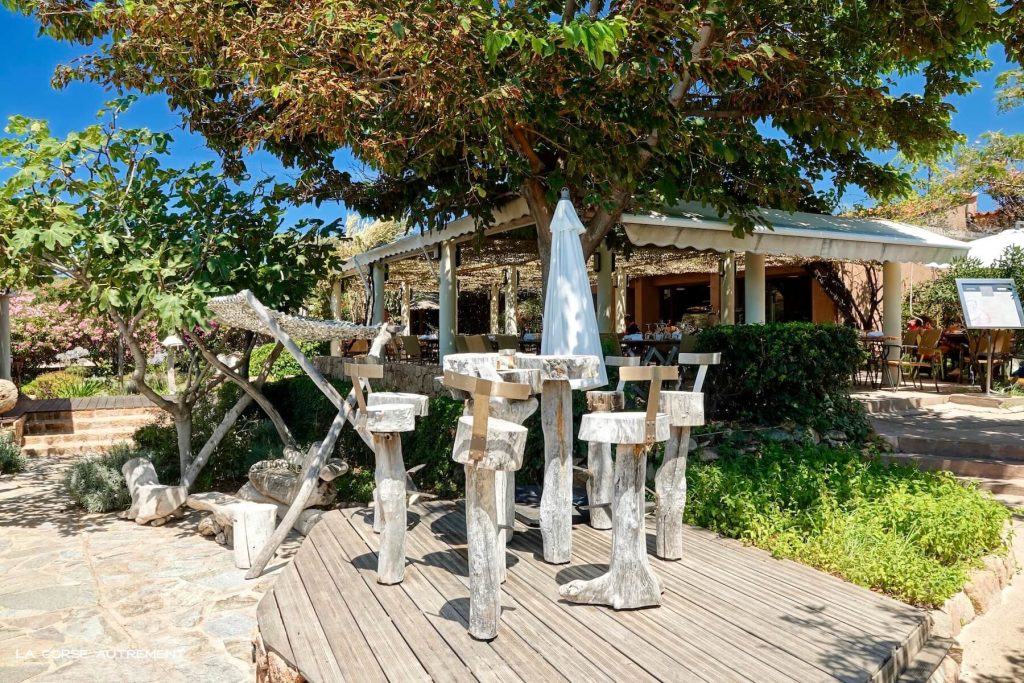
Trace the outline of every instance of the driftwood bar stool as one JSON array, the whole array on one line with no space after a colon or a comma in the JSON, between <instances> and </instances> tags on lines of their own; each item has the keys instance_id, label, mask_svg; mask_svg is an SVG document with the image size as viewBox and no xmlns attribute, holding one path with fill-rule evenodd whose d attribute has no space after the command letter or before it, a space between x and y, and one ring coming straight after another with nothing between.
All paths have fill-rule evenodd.
<instances>
[{"instance_id":1,"label":"driftwood bar stool","mask_svg":"<svg viewBox=\"0 0 1024 683\"><path fill-rule=\"evenodd\" d=\"M378 555L377 582L388 585L399 583L404 579L405 559L405 537L407 525L405 471L402 454L400 432L414 431L417 406L409 403L381 404L370 406L363 394L362 380L383 377L383 366L377 365L345 363L345 374L352 378L358 407L356 418L357 428L371 434L376 466L375 471L376 499L378 503L374 512L380 520L381 539Z\"/></svg>"},{"instance_id":2,"label":"driftwood bar stool","mask_svg":"<svg viewBox=\"0 0 1024 683\"><path fill-rule=\"evenodd\" d=\"M560 587L558 594L572 602L609 605L616 609L629 609L660 605L662 588L658 579L651 570L647 557L644 518L644 497L647 454L653 443L666 441L669 437L669 421L666 415L658 412L661 382L675 378L677 371L673 366L621 367L619 376L625 381L651 381L646 412L592 413L582 416L579 438L590 442L615 443L616 448L611 559L608 572L594 580L574 580Z\"/></svg>"},{"instance_id":3,"label":"driftwood bar stool","mask_svg":"<svg viewBox=\"0 0 1024 683\"><path fill-rule=\"evenodd\" d=\"M605 530L612 528L613 467L610 443L590 442L588 446L587 479L587 491L589 518L591 528ZM592 413L604 413L623 410L625 406L624 389L625 381L620 377L616 389L602 391L594 390L586 393L588 411ZM618 367L639 367L640 357L609 356L605 358L605 366Z\"/></svg>"},{"instance_id":4,"label":"driftwood bar stool","mask_svg":"<svg viewBox=\"0 0 1024 683\"><path fill-rule=\"evenodd\" d=\"M487 641L496 637L501 613L500 598L501 573L504 567L504 536L498 529L495 471L517 471L521 466L526 444L527 430L524 426L490 416L490 398L495 397L523 401L530 397L530 387L524 384L487 380L446 370L443 381L446 386L464 391L472 396L472 415L459 418L453 452L453 460L464 465L466 477L466 515L470 589L470 610L469 631L474 638Z\"/></svg>"},{"instance_id":5,"label":"driftwood bar stool","mask_svg":"<svg viewBox=\"0 0 1024 683\"><path fill-rule=\"evenodd\" d=\"M670 426L670 435L665 447L664 459L655 476L656 524L656 555L662 559L677 560L682 558L682 519L686 501L686 469L691 427L704 424L704 396L701 392L708 365L720 363L720 353L684 353L679 355L679 365L699 365L692 392L668 391L660 393L660 411L668 415Z\"/></svg>"}]
</instances>

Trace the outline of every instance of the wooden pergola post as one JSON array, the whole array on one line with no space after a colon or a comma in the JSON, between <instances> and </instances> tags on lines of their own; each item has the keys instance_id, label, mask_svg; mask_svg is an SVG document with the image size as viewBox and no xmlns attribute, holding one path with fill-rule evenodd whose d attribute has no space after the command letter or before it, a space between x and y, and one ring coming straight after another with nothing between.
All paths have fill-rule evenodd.
<instances>
[{"instance_id":1,"label":"wooden pergola post","mask_svg":"<svg viewBox=\"0 0 1024 683\"><path fill-rule=\"evenodd\" d=\"M506 270L505 287L505 334L514 335L519 335L518 324L518 303L519 275L518 270L515 266L511 266Z\"/></svg>"}]
</instances>

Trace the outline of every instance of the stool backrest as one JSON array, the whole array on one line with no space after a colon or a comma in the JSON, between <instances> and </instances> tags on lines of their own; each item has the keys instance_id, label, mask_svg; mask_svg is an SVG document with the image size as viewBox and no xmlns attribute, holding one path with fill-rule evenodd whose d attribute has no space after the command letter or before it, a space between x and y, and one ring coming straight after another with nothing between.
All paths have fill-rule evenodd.
<instances>
[{"instance_id":1,"label":"stool backrest","mask_svg":"<svg viewBox=\"0 0 1024 683\"><path fill-rule=\"evenodd\" d=\"M366 408L365 398L363 392L363 380L366 380L366 388L368 393L372 391L368 379L382 379L384 375L384 369L383 365L376 364L356 363L344 363L344 374L351 378L353 383L353 389L355 393L359 410L365 414Z\"/></svg>"},{"instance_id":2,"label":"stool backrest","mask_svg":"<svg viewBox=\"0 0 1024 683\"><path fill-rule=\"evenodd\" d=\"M650 381L650 387L647 402L647 407L645 417L645 439L648 446L654 442L655 435L656 419L660 403L661 384L665 381L676 380L678 376L678 368L668 366L627 366L620 368L620 381Z\"/></svg>"},{"instance_id":3,"label":"stool backrest","mask_svg":"<svg viewBox=\"0 0 1024 683\"><path fill-rule=\"evenodd\" d=\"M420 345L417 337L408 335L399 336L404 351L407 358L411 359L420 360L422 356Z\"/></svg>"},{"instance_id":4,"label":"stool backrest","mask_svg":"<svg viewBox=\"0 0 1024 683\"><path fill-rule=\"evenodd\" d=\"M680 353L677 361L680 366L690 366L694 365L699 366L695 380L693 392L700 393L706 376L708 366L720 364L721 360L721 352L706 352L704 353Z\"/></svg>"},{"instance_id":5,"label":"stool backrest","mask_svg":"<svg viewBox=\"0 0 1024 683\"><path fill-rule=\"evenodd\" d=\"M640 365L641 358L638 356L605 356L605 362L606 366L617 367L635 367ZM616 388L617 391L623 391L625 386L625 382L620 371L619 379Z\"/></svg>"},{"instance_id":6,"label":"stool backrest","mask_svg":"<svg viewBox=\"0 0 1024 683\"><path fill-rule=\"evenodd\" d=\"M486 451L486 438L488 429L490 397L500 397L512 400L527 400L530 396L530 388L528 384L523 384L486 379L445 370L443 380L443 385L467 392L473 397L473 423L470 447L470 457L474 460L482 460Z\"/></svg>"},{"instance_id":7,"label":"stool backrest","mask_svg":"<svg viewBox=\"0 0 1024 683\"><path fill-rule=\"evenodd\" d=\"M471 335L466 338L467 346L470 353L489 353L494 352L490 341L485 335Z\"/></svg>"}]
</instances>

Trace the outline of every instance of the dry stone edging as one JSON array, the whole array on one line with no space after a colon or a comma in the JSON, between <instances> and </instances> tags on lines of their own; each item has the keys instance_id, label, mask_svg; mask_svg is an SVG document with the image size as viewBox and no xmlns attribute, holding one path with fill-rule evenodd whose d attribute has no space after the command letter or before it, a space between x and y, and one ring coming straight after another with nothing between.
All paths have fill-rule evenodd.
<instances>
[{"instance_id":1,"label":"dry stone edging","mask_svg":"<svg viewBox=\"0 0 1024 683\"><path fill-rule=\"evenodd\" d=\"M982 567L971 571L967 583L962 590L946 600L942 607L930 611L932 637L950 641L950 645L945 656L927 679L928 683L955 683L960 680L960 668L963 657L963 647L954 640L965 626L984 614L998 603L1003 591L1012 583L1015 575L1020 569L1012 547L1008 546L1007 553L1003 555L989 555L982 558ZM1005 529L1008 534L1010 529L1009 523Z\"/></svg>"}]
</instances>

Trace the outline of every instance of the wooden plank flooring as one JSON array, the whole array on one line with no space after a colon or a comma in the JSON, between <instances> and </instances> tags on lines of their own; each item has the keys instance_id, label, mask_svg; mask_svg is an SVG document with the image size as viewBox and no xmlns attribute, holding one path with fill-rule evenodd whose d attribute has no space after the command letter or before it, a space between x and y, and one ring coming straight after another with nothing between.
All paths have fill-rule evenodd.
<instances>
[{"instance_id":1,"label":"wooden plank flooring","mask_svg":"<svg viewBox=\"0 0 1024 683\"><path fill-rule=\"evenodd\" d=\"M623 612L562 602L556 587L574 578L591 578L606 570L611 533L574 526L572 564L555 566L542 562L540 532L520 526L508 548L508 580L503 586L501 631L490 644L473 640L466 630L469 606L464 513L460 503L432 502L410 509L406 577L402 584L384 587L375 582L377 539L365 509L331 511L312 531L293 560L259 604L258 619L263 642L311 681L613 681L624 680L801 682L895 681L902 662L910 660L929 635L926 613L795 563L775 560L763 552L695 528L685 528L686 557L677 563L650 559L665 588L663 607ZM654 543L653 529L647 536L651 551Z\"/></svg>"}]
</instances>

